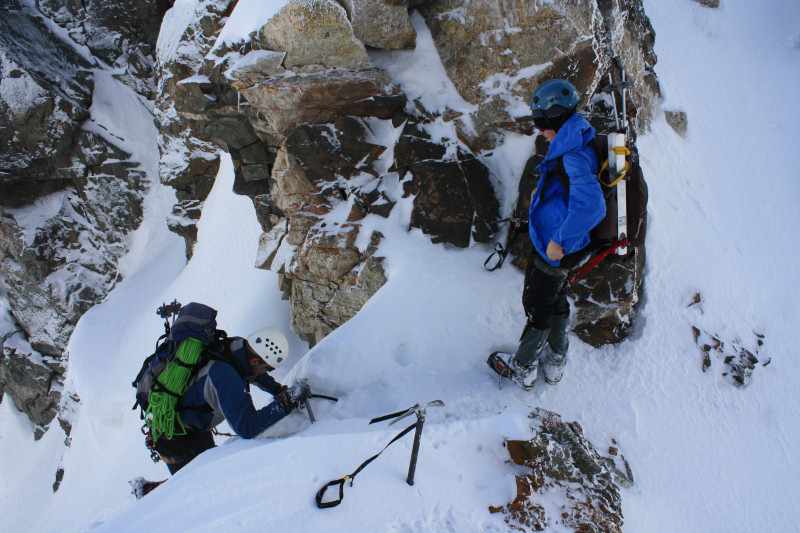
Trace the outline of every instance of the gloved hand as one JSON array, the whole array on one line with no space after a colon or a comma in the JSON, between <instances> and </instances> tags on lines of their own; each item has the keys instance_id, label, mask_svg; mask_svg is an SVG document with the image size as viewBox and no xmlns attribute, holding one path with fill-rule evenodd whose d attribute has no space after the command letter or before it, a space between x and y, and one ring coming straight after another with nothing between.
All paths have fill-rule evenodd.
<instances>
[{"instance_id":1,"label":"gloved hand","mask_svg":"<svg viewBox=\"0 0 800 533\"><path fill-rule=\"evenodd\" d=\"M275 396L275 400L278 402L280 407L288 414L290 413L306 400L311 394L309 385L304 380L288 388L284 386L280 392Z\"/></svg>"}]
</instances>

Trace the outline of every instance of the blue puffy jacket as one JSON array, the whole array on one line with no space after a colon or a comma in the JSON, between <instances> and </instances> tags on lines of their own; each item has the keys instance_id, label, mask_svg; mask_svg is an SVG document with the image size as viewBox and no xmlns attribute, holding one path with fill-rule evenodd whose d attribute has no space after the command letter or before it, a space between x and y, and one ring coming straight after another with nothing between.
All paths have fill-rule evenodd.
<instances>
[{"instance_id":1,"label":"blue puffy jacket","mask_svg":"<svg viewBox=\"0 0 800 533\"><path fill-rule=\"evenodd\" d=\"M195 430L209 430L226 420L238 436L247 439L253 438L288 415L275 401L256 411L248 390L248 379L252 380L262 389L274 395L280 391L281 385L266 373L254 378L244 348L244 338L232 336L229 340L233 363L220 360L212 360L203 367L198 372L189 382L187 391L178 401L177 409L183 423L190 426Z\"/></svg>"},{"instance_id":2,"label":"blue puffy jacket","mask_svg":"<svg viewBox=\"0 0 800 533\"><path fill-rule=\"evenodd\" d=\"M558 131L543 162L537 167L540 177L529 211L529 233L533 246L542 258L553 266L559 266L560 261L550 261L545 253L550 239L562 246L565 255L576 252L587 246L590 240L589 233L605 216L605 202L597 176L598 170L597 159L593 147L588 144L595 137L595 129L578 113L570 117ZM569 193L562 186L557 176L547 176L556 169L557 159L561 157L570 182ZM545 183L544 196L540 194Z\"/></svg>"}]
</instances>

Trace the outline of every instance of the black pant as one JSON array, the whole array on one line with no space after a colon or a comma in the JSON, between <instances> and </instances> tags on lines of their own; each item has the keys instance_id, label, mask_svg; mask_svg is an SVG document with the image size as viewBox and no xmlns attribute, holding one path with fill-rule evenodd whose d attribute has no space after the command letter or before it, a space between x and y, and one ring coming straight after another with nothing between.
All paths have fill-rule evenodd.
<instances>
[{"instance_id":1,"label":"black pant","mask_svg":"<svg viewBox=\"0 0 800 533\"><path fill-rule=\"evenodd\" d=\"M190 431L183 435L177 435L170 439L161 438L155 444L155 449L165 463L166 463L171 474L174 474L182 468L197 456L208 449L215 447L213 436L211 431Z\"/></svg>"},{"instance_id":2,"label":"black pant","mask_svg":"<svg viewBox=\"0 0 800 533\"><path fill-rule=\"evenodd\" d=\"M530 326L538 330L544 330L550 328L550 320L553 315L569 316L570 310L567 295L569 288L567 278L569 271L563 267L555 267L547 263L534 251L527 265L522 298L523 307L528 318ZM573 262L571 255L564 258L568 264Z\"/></svg>"}]
</instances>

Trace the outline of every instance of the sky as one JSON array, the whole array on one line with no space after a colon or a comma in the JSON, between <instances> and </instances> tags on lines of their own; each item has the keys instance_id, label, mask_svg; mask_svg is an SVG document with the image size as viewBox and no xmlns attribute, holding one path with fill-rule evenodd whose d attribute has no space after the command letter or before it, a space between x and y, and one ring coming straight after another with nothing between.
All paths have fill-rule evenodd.
<instances>
[{"instance_id":1,"label":"sky","mask_svg":"<svg viewBox=\"0 0 800 533\"><path fill-rule=\"evenodd\" d=\"M800 464L796 311L800 216L796 207L800 184L790 145L800 134L796 87L800 86L800 5L790 0L777 0L764 5L724 1L719 9L708 9L690 0L646 1L644 5L656 31L657 73L664 96L661 108L687 112L689 128L684 138L675 133L658 112L650 130L638 138L641 162L650 190L646 278L636 334L620 344L594 349L573 337L563 381L552 387L540 380L530 393L509 385L500 388L484 362L490 350L513 347L525 321L520 303L522 273L509 266L489 274L482 266L491 249L483 244L460 250L433 244L418 230L407 231L410 203L387 185L385 193L399 202L388 219L368 218L365 225L386 235L380 246L389 280L356 316L310 350L289 330L288 303L281 300L276 273L254 269L260 231L250 199L232 194L233 166L225 153L217 180L204 208L193 258L185 265L183 240L167 231L164 221L175 200L173 191L154 182L145 201L145 221L130 239L131 252L121 265L126 277L105 301L84 315L70 340L66 392L79 394L69 449L57 424L36 442L29 422L7 400L0 404L0 514L17 531L262 531L266 527L287 531L506 531L502 518L487 509L513 500L517 468L509 464L503 440L531 438L527 414L539 406L581 423L587 438L601 451L614 439L633 470L635 485L621 491L625 532L790 531L800 522L800 508L795 501ZM203 302L218 309L220 327L240 336L267 325L282 328L290 337L291 360L275 376L283 383L307 377L315 392L339 397L339 403L317 401L313 426L303 413L294 413L255 440L218 438L218 447L205 453L140 502L131 497L127 481L137 476L166 479L166 466L149 461L130 383L163 328L155 308L174 299ZM333 509L317 510L313 496L325 483L349 473L388 443L405 425L367 424L371 418L437 399L446 405L428 409L414 486L405 483L412 442L410 435L395 443L345 488L344 503ZM421 17L413 17L419 37L416 50L381 55L377 60L410 92L449 89ZM125 140L153 135L146 120L114 121L120 110L140 118L148 107L110 76L101 76L92 118ZM760 353L750 385L734 387L716 355L705 373L691 326ZM506 157L485 160L497 176L502 208L509 213L529 139L510 135L497 151ZM154 168L157 149L136 144L145 167ZM375 129L390 145L397 133L386 123ZM404 77L413 64L425 65L426 76ZM55 469L66 472L59 491L52 493ZM256 405L265 405L270 396L256 391ZM703 303L689 306L699 292Z\"/></svg>"}]
</instances>

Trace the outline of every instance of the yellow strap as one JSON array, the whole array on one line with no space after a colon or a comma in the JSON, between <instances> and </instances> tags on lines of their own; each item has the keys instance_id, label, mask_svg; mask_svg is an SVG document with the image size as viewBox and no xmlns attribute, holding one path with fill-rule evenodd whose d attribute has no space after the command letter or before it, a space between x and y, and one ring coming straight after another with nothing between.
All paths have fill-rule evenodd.
<instances>
[{"instance_id":1,"label":"yellow strap","mask_svg":"<svg viewBox=\"0 0 800 533\"><path fill-rule=\"evenodd\" d=\"M601 184L607 188L612 188L616 186L626 175L629 169L629 165L626 159L624 170L616 180L609 184L604 183L600 176L603 172L607 168L610 162L607 159L603 164L598 174L598 180ZM630 150L625 146L612 147L612 151L617 155L623 155L627 156L631 154Z\"/></svg>"},{"instance_id":2,"label":"yellow strap","mask_svg":"<svg viewBox=\"0 0 800 533\"><path fill-rule=\"evenodd\" d=\"M612 150L615 154L616 155L624 155L626 156L631 154L630 150L625 146L621 146L613 147Z\"/></svg>"}]
</instances>

